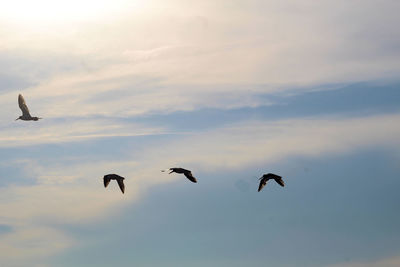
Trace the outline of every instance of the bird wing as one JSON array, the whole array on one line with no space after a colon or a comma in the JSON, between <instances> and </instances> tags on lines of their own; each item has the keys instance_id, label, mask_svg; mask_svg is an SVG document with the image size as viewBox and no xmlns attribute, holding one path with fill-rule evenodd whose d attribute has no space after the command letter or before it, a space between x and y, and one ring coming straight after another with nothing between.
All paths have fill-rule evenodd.
<instances>
[{"instance_id":1,"label":"bird wing","mask_svg":"<svg viewBox=\"0 0 400 267\"><path fill-rule=\"evenodd\" d=\"M29 116L29 117L31 116L28 108L22 95L20 94L19 93L18 100L19 106L23 114L23 116Z\"/></svg>"},{"instance_id":2,"label":"bird wing","mask_svg":"<svg viewBox=\"0 0 400 267\"><path fill-rule=\"evenodd\" d=\"M173 172L180 173L184 173L188 171L190 171L182 168L178 168L174 167L176 168L171 168L169 169Z\"/></svg>"},{"instance_id":3,"label":"bird wing","mask_svg":"<svg viewBox=\"0 0 400 267\"><path fill-rule=\"evenodd\" d=\"M124 182L123 184L123 179L117 179L118 184L122 192L123 194L125 190Z\"/></svg>"},{"instance_id":4,"label":"bird wing","mask_svg":"<svg viewBox=\"0 0 400 267\"><path fill-rule=\"evenodd\" d=\"M111 179L108 177L104 177L104 187L107 187L110 182Z\"/></svg>"},{"instance_id":5,"label":"bird wing","mask_svg":"<svg viewBox=\"0 0 400 267\"><path fill-rule=\"evenodd\" d=\"M267 173L269 174L265 174L262 176L269 179L273 179L282 178L281 176L271 173Z\"/></svg>"},{"instance_id":6,"label":"bird wing","mask_svg":"<svg viewBox=\"0 0 400 267\"><path fill-rule=\"evenodd\" d=\"M188 179L194 183L198 183L197 182L196 178L192 175L191 171L188 171L188 170L184 172L184 174Z\"/></svg>"},{"instance_id":7,"label":"bird wing","mask_svg":"<svg viewBox=\"0 0 400 267\"><path fill-rule=\"evenodd\" d=\"M268 179L263 178L260 180L259 189L258 187L258 191L259 193L266 184L267 184L268 180Z\"/></svg>"},{"instance_id":8,"label":"bird wing","mask_svg":"<svg viewBox=\"0 0 400 267\"><path fill-rule=\"evenodd\" d=\"M285 185L283 180L280 176L280 178L276 178L274 179L277 183L283 187L285 186L283 185Z\"/></svg>"}]
</instances>

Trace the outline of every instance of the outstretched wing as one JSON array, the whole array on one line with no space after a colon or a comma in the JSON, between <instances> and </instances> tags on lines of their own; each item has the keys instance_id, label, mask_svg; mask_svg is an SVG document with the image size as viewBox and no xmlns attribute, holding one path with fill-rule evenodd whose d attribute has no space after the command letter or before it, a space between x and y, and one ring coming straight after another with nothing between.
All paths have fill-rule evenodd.
<instances>
[{"instance_id":1,"label":"outstretched wing","mask_svg":"<svg viewBox=\"0 0 400 267\"><path fill-rule=\"evenodd\" d=\"M122 192L123 194L125 190L124 182L123 184L123 179L117 179L118 184Z\"/></svg>"},{"instance_id":2,"label":"outstretched wing","mask_svg":"<svg viewBox=\"0 0 400 267\"><path fill-rule=\"evenodd\" d=\"M111 179L110 178L105 176L103 179L104 179L104 187L107 187L110 182Z\"/></svg>"},{"instance_id":3,"label":"outstretched wing","mask_svg":"<svg viewBox=\"0 0 400 267\"><path fill-rule=\"evenodd\" d=\"M184 174L188 179L194 183L198 183L197 182L196 178L192 175L191 171L186 170L184 173Z\"/></svg>"},{"instance_id":4,"label":"outstretched wing","mask_svg":"<svg viewBox=\"0 0 400 267\"><path fill-rule=\"evenodd\" d=\"M268 180L268 179L263 178L260 180L259 189L258 187L258 191L259 193L266 184L267 184Z\"/></svg>"},{"instance_id":5,"label":"outstretched wing","mask_svg":"<svg viewBox=\"0 0 400 267\"><path fill-rule=\"evenodd\" d=\"M263 177L265 178L272 179L283 178L281 176L271 173L267 173L269 174L264 174Z\"/></svg>"},{"instance_id":6,"label":"outstretched wing","mask_svg":"<svg viewBox=\"0 0 400 267\"><path fill-rule=\"evenodd\" d=\"M283 179L281 177L273 179L280 185L281 185L283 188L285 184L284 183Z\"/></svg>"},{"instance_id":7,"label":"outstretched wing","mask_svg":"<svg viewBox=\"0 0 400 267\"><path fill-rule=\"evenodd\" d=\"M20 94L19 93L18 100L19 106L23 114L23 116L27 116L29 117L31 116L28 108L22 95Z\"/></svg>"}]
</instances>

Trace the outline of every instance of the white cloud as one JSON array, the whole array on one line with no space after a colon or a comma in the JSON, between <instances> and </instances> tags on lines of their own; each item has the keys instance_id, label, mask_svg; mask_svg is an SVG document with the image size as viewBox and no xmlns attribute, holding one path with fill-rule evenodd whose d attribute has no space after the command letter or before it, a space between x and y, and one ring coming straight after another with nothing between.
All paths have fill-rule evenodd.
<instances>
[{"instance_id":1,"label":"white cloud","mask_svg":"<svg viewBox=\"0 0 400 267\"><path fill-rule=\"evenodd\" d=\"M161 149L148 154L148 159L160 158L166 166L178 164L197 166L208 170L212 168L222 169L229 168L241 168L259 163L275 162L287 157L296 155L301 156L316 156L337 153L344 153L363 147L375 146L396 147L400 145L398 138L400 131L400 124L394 122L400 122L399 114L372 117L341 119L328 118L324 119L318 118L287 120L274 122L258 121L242 123L228 127L197 134L169 144Z\"/></svg>"},{"instance_id":2,"label":"white cloud","mask_svg":"<svg viewBox=\"0 0 400 267\"><path fill-rule=\"evenodd\" d=\"M24 266L29 262L45 262L48 257L72 247L76 242L63 230L63 225L94 223L95 219L99 220L114 215L120 209L139 197L138 186L128 182L126 194L121 194L116 184L111 183L106 190L103 186L102 176L96 177L85 172L84 168L72 168L79 177L67 176L73 171L65 166L57 171L45 170L40 171L30 170L37 173L39 184L28 186L14 186L1 188L0 223L13 227L11 232L0 235L0 264L8 266ZM54 179L60 180L54 183ZM97 166L91 165L92 169ZM51 172L54 176L50 178Z\"/></svg>"},{"instance_id":3,"label":"white cloud","mask_svg":"<svg viewBox=\"0 0 400 267\"><path fill-rule=\"evenodd\" d=\"M12 232L1 236L1 241L0 245L1 255L0 263L4 266L14 267L25 266L29 263L29 266L41 267L50 266L44 263L47 256L61 251L73 245L75 243L63 233L50 228L36 226L34 227L18 227Z\"/></svg>"},{"instance_id":4,"label":"white cloud","mask_svg":"<svg viewBox=\"0 0 400 267\"><path fill-rule=\"evenodd\" d=\"M53 177L53 179L61 179L64 181L57 185L45 183L29 186L14 186L1 189L2 194L0 208L2 215L2 223L22 227L33 224L36 225L52 223L66 223L66 224L91 222L94 218L105 217L114 213L113 207L120 205L124 207L126 198L131 199L137 198L137 187L133 186L127 189L127 195L122 195L118 189L111 184L107 191L103 188L102 176L86 176L84 182L74 179L68 183L65 178L61 177ZM117 191L112 193L110 191Z\"/></svg>"},{"instance_id":5,"label":"white cloud","mask_svg":"<svg viewBox=\"0 0 400 267\"><path fill-rule=\"evenodd\" d=\"M164 134L169 132L159 127L148 127L144 125L132 123L124 123L116 120L96 118L82 119L60 119L60 121L48 119L44 118L38 122L27 122L21 121L13 122L4 126L0 136L0 147L10 147L32 145L69 142L78 142L86 140L113 137L136 136Z\"/></svg>"},{"instance_id":6,"label":"white cloud","mask_svg":"<svg viewBox=\"0 0 400 267\"><path fill-rule=\"evenodd\" d=\"M399 49L400 40L397 36L397 26L400 20L395 11L400 5L393 1L380 1L378 13L375 1L304 1L300 4L292 1L272 1L220 2L149 1L139 9L128 7L117 17L99 19L96 23L88 22L72 23L68 26L48 25L51 29L42 33L42 26L35 30L21 26L14 29L8 20L2 20L6 30L0 32L1 39L8 40L0 50L5 54L20 55L16 60L8 59L3 69L9 75L26 76L39 84L24 91L31 96L32 101L43 103L43 108L37 111L47 111L49 116L101 114L121 114L125 116L157 111L191 110L202 107L217 107L221 108L262 104L254 94L285 90L300 85L380 79L397 77L400 70ZM112 99L94 99L98 95L113 95ZM269 84L255 88L254 84ZM225 99L235 93L234 97Z\"/></svg>"}]
</instances>

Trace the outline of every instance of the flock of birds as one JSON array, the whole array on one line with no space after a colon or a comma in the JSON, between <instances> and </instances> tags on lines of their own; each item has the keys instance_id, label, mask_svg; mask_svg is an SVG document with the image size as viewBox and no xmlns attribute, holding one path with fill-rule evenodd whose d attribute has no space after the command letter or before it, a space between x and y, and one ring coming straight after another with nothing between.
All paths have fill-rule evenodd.
<instances>
[{"instance_id":1,"label":"flock of birds","mask_svg":"<svg viewBox=\"0 0 400 267\"><path fill-rule=\"evenodd\" d=\"M18 99L18 103L20 108L23 114L15 120L21 119L19 120L29 121L31 120L36 121L43 118L35 117L31 116L27 105L22 95L19 93ZM268 173L259 178L260 181L258 189L258 192L260 192L270 179L274 180L283 187L285 185L283 180L281 176L272 173ZM108 186L111 180L116 180L123 194L125 191L125 186L123 181L125 178L116 174L106 174L103 178L105 188ZM169 168L169 174L174 173L182 174L193 183L197 183L197 179L193 175L191 171L183 168L178 168ZM165 173L165 170L160 171Z\"/></svg>"}]
</instances>

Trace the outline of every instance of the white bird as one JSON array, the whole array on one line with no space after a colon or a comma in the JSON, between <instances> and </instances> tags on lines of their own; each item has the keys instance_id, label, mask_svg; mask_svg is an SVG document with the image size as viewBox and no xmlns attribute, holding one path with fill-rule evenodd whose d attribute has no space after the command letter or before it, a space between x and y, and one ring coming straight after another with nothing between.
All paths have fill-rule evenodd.
<instances>
[{"instance_id":1,"label":"white bird","mask_svg":"<svg viewBox=\"0 0 400 267\"><path fill-rule=\"evenodd\" d=\"M31 116L28 108L22 95L20 94L19 93L18 99L18 103L20 108L22 112L22 116L19 116L16 120L20 119L23 120L27 121L31 120L36 121L43 118L36 117L33 117Z\"/></svg>"}]
</instances>

